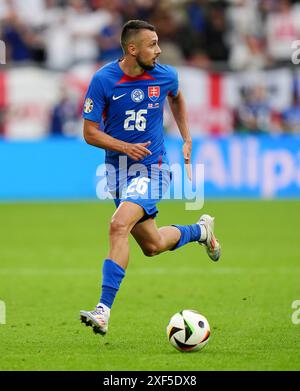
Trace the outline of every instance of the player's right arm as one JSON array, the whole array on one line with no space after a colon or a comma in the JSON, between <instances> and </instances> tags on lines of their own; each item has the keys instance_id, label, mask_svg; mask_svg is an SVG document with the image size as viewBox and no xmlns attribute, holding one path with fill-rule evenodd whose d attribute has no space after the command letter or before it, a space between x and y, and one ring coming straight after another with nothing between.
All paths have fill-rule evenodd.
<instances>
[{"instance_id":1,"label":"player's right arm","mask_svg":"<svg viewBox=\"0 0 300 391\"><path fill-rule=\"evenodd\" d=\"M83 135L86 142L91 145L107 150L115 151L124 154L128 155L131 159L136 160L141 160L152 153L147 149L151 142L131 144L117 139L105 133L99 129L99 123L94 122L90 120L84 119Z\"/></svg>"},{"instance_id":2,"label":"player's right arm","mask_svg":"<svg viewBox=\"0 0 300 391\"><path fill-rule=\"evenodd\" d=\"M102 85L107 78L101 70L94 75L87 92L84 106L83 115L84 121L83 134L84 138L88 144L107 150L115 151L127 155L134 160L141 160L152 153L147 148L150 144L150 142L144 143L131 144L115 138L107 134L103 131L101 131L100 126L102 114L109 101L107 94L109 87Z\"/></svg>"}]
</instances>

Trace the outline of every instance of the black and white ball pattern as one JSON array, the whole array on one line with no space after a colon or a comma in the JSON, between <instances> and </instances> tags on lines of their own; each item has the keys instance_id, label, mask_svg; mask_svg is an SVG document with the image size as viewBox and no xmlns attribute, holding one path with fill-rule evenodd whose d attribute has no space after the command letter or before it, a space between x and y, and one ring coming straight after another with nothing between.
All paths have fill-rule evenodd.
<instances>
[{"instance_id":1,"label":"black and white ball pattern","mask_svg":"<svg viewBox=\"0 0 300 391\"><path fill-rule=\"evenodd\" d=\"M184 310L173 315L167 327L167 335L170 343L177 349L184 352L188 351L192 351L199 350L207 344L210 337L210 327L208 322L206 318L202 315L196 311L192 310Z\"/></svg>"}]
</instances>

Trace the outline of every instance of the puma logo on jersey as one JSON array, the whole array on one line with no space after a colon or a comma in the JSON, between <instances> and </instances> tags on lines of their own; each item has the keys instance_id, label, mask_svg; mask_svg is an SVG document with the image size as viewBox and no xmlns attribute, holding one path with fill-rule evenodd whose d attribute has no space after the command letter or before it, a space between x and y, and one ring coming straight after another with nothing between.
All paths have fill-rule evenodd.
<instances>
[{"instance_id":1,"label":"puma logo on jersey","mask_svg":"<svg viewBox=\"0 0 300 391\"><path fill-rule=\"evenodd\" d=\"M112 99L115 100L117 100L121 98L127 94L128 93L124 93L124 94L117 96L113 95Z\"/></svg>"}]
</instances>

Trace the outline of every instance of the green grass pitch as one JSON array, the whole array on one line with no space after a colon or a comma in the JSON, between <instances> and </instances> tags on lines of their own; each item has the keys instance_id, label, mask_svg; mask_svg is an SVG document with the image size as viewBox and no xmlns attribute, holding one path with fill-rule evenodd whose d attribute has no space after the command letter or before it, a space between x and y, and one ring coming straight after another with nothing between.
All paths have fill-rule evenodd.
<instances>
[{"instance_id":1,"label":"green grass pitch","mask_svg":"<svg viewBox=\"0 0 300 391\"><path fill-rule=\"evenodd\" d=\"M79 309L93 309L99 298L102 260L106 257L108 248L108 225L114 208L112 203L37 203L0 205L0 299L6 303L6 324L0 324L0 370L249 370L300 370L300 325L292 322L292 302L300 299L300 256L299 233L300 201L206 201L203 211L185 211L183 203L161 202L157 225L188 224L196 222L201 212L216 216L216 235L221 241L223 253L220 262L212 263L203 249L194 242L174 252L168 252L153 258L146 258L132 239L129 268L114 305L107 336L96 335L79 322ZM191 353L179 353L169 343L166 336L166 325L173 314L182 309L196 309L208 318L212 333L209 343L202 351Z\"/></svg>"}]
</instances>

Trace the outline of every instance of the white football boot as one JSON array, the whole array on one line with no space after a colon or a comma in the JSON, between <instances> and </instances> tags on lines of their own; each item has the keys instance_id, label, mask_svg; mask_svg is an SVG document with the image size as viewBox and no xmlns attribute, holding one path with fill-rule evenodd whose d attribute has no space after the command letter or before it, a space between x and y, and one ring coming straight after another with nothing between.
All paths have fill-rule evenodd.
<instances>
[{"instance_id":1,"label":"white football boot","mask_svg":"<svg viewBox=\"0 0 300 391\"><path fill-rule=\"evenodd\" d=\"M109 312L105 310L103 306L100 305L95 308L95 310L89 311L80 310L80 318L81 322L88 326L92 327L95 334L99 334L104 335L107 333L108 328Z\"/></svg>"},{"instance_id":2,"label":"white football boot","mask_svg":"<svg viewBox=\"0 0 300 391\"><path fill-rule=\"evenodd\" d=\"M214 261L218 261L220 257L221 253L221 247L219 242L216 238L213 232L214 228L214 218L207 214L203 214L197 223L201 227L203 224L206 229L207 235L206 240L202 241L199 240L199 244L206 247L206 250L209 257Z\"/></svg>"}]
</instances>

